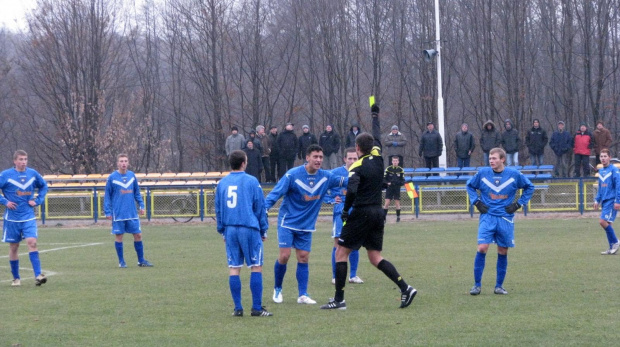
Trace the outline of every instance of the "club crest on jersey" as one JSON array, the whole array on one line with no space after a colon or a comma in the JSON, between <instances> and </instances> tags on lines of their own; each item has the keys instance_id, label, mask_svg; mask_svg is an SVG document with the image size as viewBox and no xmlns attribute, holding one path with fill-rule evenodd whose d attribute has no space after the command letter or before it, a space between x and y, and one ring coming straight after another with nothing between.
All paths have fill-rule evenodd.
<instances>
[{"instance_id":1,"label":"club crest on jersey","mask_svg":"<svg viewBox=\"0 0 620 347\"><path fill-rule=\"evenodd\" d=\"M494 182L495 185L498 186L499 186L500 182L500 179L496 178Z\"/></svg>"}]
</instances>

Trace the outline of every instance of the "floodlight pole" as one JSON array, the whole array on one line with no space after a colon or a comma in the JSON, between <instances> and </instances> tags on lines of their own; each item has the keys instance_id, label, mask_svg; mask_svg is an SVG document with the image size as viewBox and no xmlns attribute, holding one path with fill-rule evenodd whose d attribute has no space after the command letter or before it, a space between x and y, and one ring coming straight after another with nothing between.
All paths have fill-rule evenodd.
<instances>
[{"instance_id":1,"label":"floodlight pole","mask_svg":"<svg viewBox=\"0 0 620 347\"><path fill-rule=\"evenodd\" d=\"M435 0L435 22L436 36L437 66L437 93L438 97L437 101L438 119L438 123L437 125L438 131L443 141L442 153L439 158L439 167L443 168L447 168L446 142L445 131L444 106L443 102L442 89L441 48L440 31L439 0Z\"/></svg>"}]
</instances>

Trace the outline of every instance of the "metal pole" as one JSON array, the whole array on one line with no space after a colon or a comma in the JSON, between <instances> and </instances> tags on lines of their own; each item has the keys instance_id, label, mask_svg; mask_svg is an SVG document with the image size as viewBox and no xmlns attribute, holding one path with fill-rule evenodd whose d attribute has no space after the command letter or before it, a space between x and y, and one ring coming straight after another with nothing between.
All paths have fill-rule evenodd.
<instances>
[{"instance_id":1,"label":"metal pole","mask_svg":"<svg viewBox=\"0 0 620 347\"><path fill-rule=\"evenodd\" d=\"M437 64L437 79L438 97L437 101L438 117L438 122L437 126L439 134L443 140L442 154L439 158L439 167L443 168L447 168L446 143L445 128L444 109L442 91L441 45L440 36L440 25L439 4L439 0L435 0L435 16L436 38Z\"/></svg>"}]
</instances>

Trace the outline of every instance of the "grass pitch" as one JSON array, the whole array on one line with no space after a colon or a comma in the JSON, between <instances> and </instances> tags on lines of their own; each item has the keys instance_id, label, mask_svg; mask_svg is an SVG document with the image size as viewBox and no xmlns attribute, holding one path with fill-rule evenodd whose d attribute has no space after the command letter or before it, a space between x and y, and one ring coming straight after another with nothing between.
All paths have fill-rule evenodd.
<instances>
[{"instance_id":1,"label":"grass pitch","mask_svg":"<svg viewBox=\"0 0 620 347\"><path fill-rule=\"evenodd\" d=\"M272 303L273 265L277 255L277 243L273 217L265 252L263 302L274 317L250 317L249 270L242 269L244 318L232 317L233 306L229 291L224 245L213 223L158 225L143 224L145 257L156 265L152 268L137 268L131 236L125 238L125 256L129 269L119 269L108 224L78 229L43 227L38 231L43 271L51 275L47 284L35 287L25 244L20 247L22 287L11 288L6 245L0 247L0 346L227 346L250 345L281 346L422 346L435 345L472 346L497 344L508 345L615 345L619 326L618 271L620 256L601 256L599 252L606 248L606 238L596 219L548 220L519 217L516 223L516 247L509 252L508 272L504 286L510 293L506 296L494 295L496 253L493 246L488 254L481 295L474 297L467 294L473 283L473 261L475 253L477 220L439 221L407 221L386 226L384 255L419 292L409 309L399 309L399 291L395 285L369 264L363 251L358 272L366 284L346 286L347 311L321 311L317 305L297 305L296 261L290 262L283 289L284 304ZM315 235L311 257L309 292L321 305L334 295L331 280L331 239L328 223L321 222Z\"/></svg>"}]
</instances>

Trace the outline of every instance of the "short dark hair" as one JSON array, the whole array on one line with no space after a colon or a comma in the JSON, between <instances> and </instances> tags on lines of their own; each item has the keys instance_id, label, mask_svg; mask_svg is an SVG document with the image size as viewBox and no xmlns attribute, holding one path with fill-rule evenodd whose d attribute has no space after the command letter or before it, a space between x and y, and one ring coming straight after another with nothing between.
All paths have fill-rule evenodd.
<instances>
[{"instance_id":1,"label":"short dark hair","mask_svg":"<svg viewBox=\"0 0 620 347\"><path fill-rule=\"evenodd\" d=\"M356 137L355 142L358 147L363 154L369 154L371 151L373 147L374 143L374 138L371 134L364 132L363 132Z\"/></svg>"},{"instance_id":2,"label":"short dark hair","mask_svg":"<svg viewBox=\"0 0 620 347\"><path fill-rule=\"evenodd\" d=\"M311 154L313 152L323 152L323 151L322 147L317 144L311 144L306 150L306 156Z\"/></svg>"},{"instance_id":3,"label":"short dark hair","mask_svg":"<svg viewBox=\"0 0 620 347\"><path fill-rule=\"evenodd\" d=\"M247 158L245 152L241 150L235 150L230 154L229 158L229 162L232 170L238 170L241 168L242 164L246 162Z\"/></svg>"},{"instance_id":4,"label":"short dark hair","mask_svg":"<svg viewBox=\"0 0 620 347\"><path fill-rule=\"evenodd\" d=\"M20 156L25 156L27 157L28 155L26 151L20 149L15 151L13 156L13 160L15 160Z\"/></svg>"}]
</instances>

